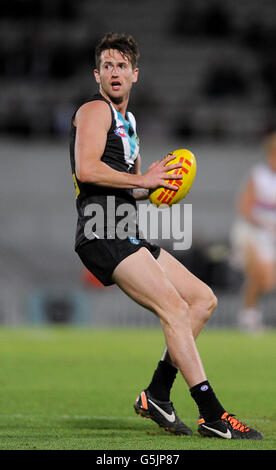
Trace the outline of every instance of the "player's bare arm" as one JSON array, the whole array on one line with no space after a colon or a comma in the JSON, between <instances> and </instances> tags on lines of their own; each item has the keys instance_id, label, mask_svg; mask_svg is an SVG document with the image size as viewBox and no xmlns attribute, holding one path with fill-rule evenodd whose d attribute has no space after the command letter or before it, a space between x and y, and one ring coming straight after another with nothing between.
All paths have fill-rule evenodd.
<instances>
[{"instance_id":1,"label":"player's bare arm","mask_svg":"<svg viewBox=\"0 0 276 470\"><path fill-rule=\"evenodd\" d=\"M133 197L137 200L144 200L148 199L149 195L149 189L143 188L136 188L134 189L133 190ZM134 172L132 173L140 175L141 173L141 158L140 154L139 154L135 162L134 167Z\"/></svg>"},{"instance_id":2,"label":"player's bare arm","mask_svg":"<svg viewBox=\"0 0 276 470\"><path fill-rule=\"evenodd\" d=\"M103 155L106 143L107 133L111 124L111 120L110 109L106 103L99 101L84 104L76 113L75 124L77 128L75 149L76 169L77 178L82 182L87 183L92 183L103 186L118 188L140 188L153 189L159 186L163 186L169 189L177 190L178 187L164 180L181 178L181 176L167 174L167 171L182 167L179 163L165 166L169 161L173 160L174 156L170 156L160 162L156 162L152 164L144 175L138 174L129 174L115 170L101 161L101 156Z\"/></svg>"}]
</instances>

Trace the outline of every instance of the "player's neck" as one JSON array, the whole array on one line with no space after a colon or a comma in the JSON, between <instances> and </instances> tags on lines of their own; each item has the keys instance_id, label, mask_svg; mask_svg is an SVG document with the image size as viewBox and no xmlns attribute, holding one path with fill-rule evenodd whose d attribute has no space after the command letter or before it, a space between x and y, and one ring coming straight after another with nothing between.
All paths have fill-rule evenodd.
<instances>
[{"instance_id":1,"label":"player's neck","mask_svg":"<svg viewBox=\"0 0 276 470\"><path fill-rule=\"evenodd\" d=\"M116 110L125 118L128 102L128 100L127 100L123 102L118 104L119 103L113 103L115 102L111 101Z\"/></svg>"},{"instance_id":2,"label":"player's neck","mask_svg":"<svg viewBox=\"0 0 276 470\"><path fill-rule=\"evenodd\" d=\"M128 104L129 100L129 95L126 97L122 98L122 102L121 100L116 101L118 100L111 99L113 98L109 96L102 90L100 90L100 92L104 98L105 98L109 101L110 101L117 111L119 111L122 116L125 117Z\"/></svg>"}]
</instances>

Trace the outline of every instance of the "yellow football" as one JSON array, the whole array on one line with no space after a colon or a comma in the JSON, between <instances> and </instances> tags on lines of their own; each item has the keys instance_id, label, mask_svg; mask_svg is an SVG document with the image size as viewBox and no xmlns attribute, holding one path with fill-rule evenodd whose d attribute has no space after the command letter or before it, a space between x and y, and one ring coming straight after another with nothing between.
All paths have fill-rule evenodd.
<instances>
[{"instance_id":1,"label":"yellow football","mask_svg":"<svg viewBox=\"0 0 276 470\"><path fill-rule=\"evenodd\" d=\"M190 190L194 180L196 173L197 168L197 164L196 159L193 153L186 149L178 149L171 152L166 156L173 155L177 156L166 165L169 165L178 163L182 163L182 167L172 170L168 171L168 175L169 174L183 175L181 179L170 179L166 180L168 183L179 186L178 190L172 190L162 187L160 187L151 192L149 198L151 203L155 205L159 206L163 204L170 206L182 200L187 195Z\"/></svg>"}]
</instances>

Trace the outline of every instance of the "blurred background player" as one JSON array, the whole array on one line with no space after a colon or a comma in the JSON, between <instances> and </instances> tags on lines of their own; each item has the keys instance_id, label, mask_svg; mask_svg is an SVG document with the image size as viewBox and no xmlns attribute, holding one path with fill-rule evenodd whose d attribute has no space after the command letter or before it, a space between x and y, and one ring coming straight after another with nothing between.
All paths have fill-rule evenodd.
<instances>
[{"instance_id":1,"label":"blurred background player","mask_svg":"<svg viewBox=\"0 0 276 470\"><path fill-rule=\"evenodd\" d=\"M272 132L265 141L266 160L257 164L251 169L244 186L238 198L237 209L238 216L232 231L232 240L234 260L244 273L245 281L242 291L242 299L243 307L239 314L238 323L240 327L249 330L257 330L263 326L263 315L259 307L259 302L262 295L269 292L275 288L276 278L276 132Z\"/></svg>"}]
</instances>

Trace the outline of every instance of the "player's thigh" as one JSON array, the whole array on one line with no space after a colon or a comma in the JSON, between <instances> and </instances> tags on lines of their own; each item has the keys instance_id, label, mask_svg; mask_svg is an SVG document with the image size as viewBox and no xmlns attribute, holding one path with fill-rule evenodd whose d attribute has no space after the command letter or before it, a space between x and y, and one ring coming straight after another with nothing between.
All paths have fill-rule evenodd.
<instances>
[{"instance_id":1,"label":"player's thigh","mask_svg":"<svg viewBox=\"0 0 276 470\"><path fill-rule=\"evenodd\" d=\"M138 303L154 312L162 318L167 315L172 315L183 310L187 309L187 305L181 297L166 275L165 271L146 248L142 247L136 253L132 254L121 261L114 271L112 277L115 283L129 296Z\"/></svg>"},{"instance_id":2,"label":"player's thigh","mask_svg":"<svg viewBox=\"0 0 276 470\"><path fill-rule=\"evenodd\" d=\"M181 263L169 253L165 250L161 249L160 255L157 260L160 265L166 273L166 275L184 300L186 301L189 306L202 301L216 305L216 298L211 288L192 273Z\"/></svg>"}]
</instances>

